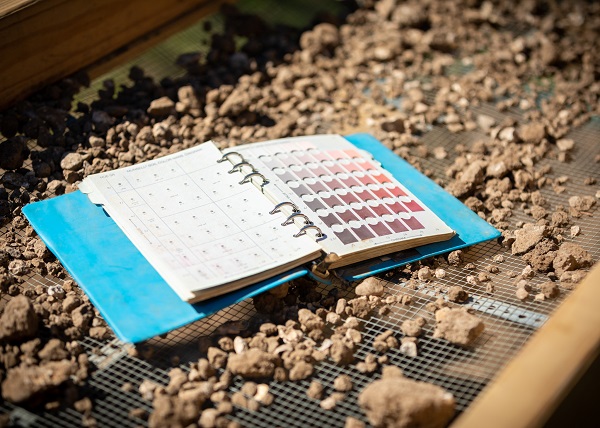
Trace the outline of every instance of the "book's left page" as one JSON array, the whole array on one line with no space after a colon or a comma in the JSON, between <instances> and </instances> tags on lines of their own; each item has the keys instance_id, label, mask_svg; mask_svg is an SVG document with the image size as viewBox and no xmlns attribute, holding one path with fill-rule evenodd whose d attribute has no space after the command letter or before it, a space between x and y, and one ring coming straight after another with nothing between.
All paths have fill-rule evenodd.
<instances>
[{"instance_id":1,"label":"book's left page","mask_svg":"<svg viewBox=\"0 0 600 428\"><path fill-rule=\"evenodd\" d=\"M274 205L251 184L240 184L240 174L229 174L230 164L217 162L223 155L211 141L187 150L138 165L86 177L79 189L87 195L93 203L101 205L155 269L183 300L190 302L204 300L267 278L320 256L320 247L308 237L295 238L280 225L282 217L268 214Z\"/></svg>"}]
</instances>

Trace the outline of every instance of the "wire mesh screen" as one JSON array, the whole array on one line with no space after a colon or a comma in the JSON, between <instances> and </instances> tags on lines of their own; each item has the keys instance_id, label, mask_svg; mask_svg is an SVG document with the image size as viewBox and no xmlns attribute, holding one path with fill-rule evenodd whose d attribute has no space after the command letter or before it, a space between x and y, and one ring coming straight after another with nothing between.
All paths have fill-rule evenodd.
<instances>
[{"instance_id":1,"label":"wire mesh screen","mask_svg":"<svg viewBox=\"0 0 600 428\"><path fill-rule=\"evenodd\" d=\"M266 427L343 426L348 415L366 421L357 402L358 392L381 375L361 373L355 365L371 353L374 337L388 330L399 333L403 321L421 316L429 321L419 342L419 356L410 357L393 348L387 353L390 363L399 366L408 378L440 385L455 396L458 412L464 411L484 388L515 355L569 294L566 290L557 299L542 301L520 301L515 294L515 278L527 264L495 241L464 249L464 263L457 267L443 264L447 276L429 283L420 284L418 288L407 287L405 278L398 272L382 275L387 282L386 296L409 295L413 299L410 305L394 305L388 315L375 315L364 321L363 338L355 353L356 363L341 367L326 361L319 363L312 379L297 382L271 382L270 388L276 399L272 405L253 412L238 407L230 417L245 426ZM244 301L197 322L142 344L136 349L115 339L102 342L87 337L81 341L97 368L85 386L85 390L94 400L92 415L101 427L145 426L146 420L130 416L131 409L136 408L152 412L152 403L143 399L137 390L141 382L147 378L165 386L169 381L168 370L176 366L189 371L189 364L204 356L201 345L220 332L229 328L244 331L264 320L250 301ZM550 178L569 177L563 184L565 192L557 194L548 185L540 192L553 206L568 206L569 196L593 194L597 188L583 184L586 178L593 177L600 181L600 172L594 158L599 154L600 120L595 118L567 135L576 142L571 161L543 160L551 169ZM453 285L461 285L471 295L467 304L485 322L485 331L470 348L463 348L432 337L434 326L431 313L426 305L445 295L439 291ZM456 144L468 146L488 137L476 131L453 133L442 127L433 127L420 139L430 153L441 146L449 155L442 160L430 155L420 159L422 170L430 171L432 178L440 182L445 180L444 171L454 162ZM195 49L202 36L202 24L179 34L181 43L168 41L134 62L157 78L182 73L171 66L177 56L185 51L193 38ZM34 413L6 402L0 402L0 411L11 414L11 419L26 427L71 427L81 425L81 414L72 409ZM306 391L313 378L321 380L329 394L334 379L341 374L349 374L355 387L332 411L322 409L317 400L307 400ZM600 222L597 215L577 219L582 232L576 237L565 236L565 240L573 240L590 252L594 260L600 259ZM465 277L487 271L489 264L499 267L499 273L490 275L494 293L486 292L486 285L470 285ZM79 100L88 101L106 77L125 80L129 64L94 82L90 90L79 95ZM491 104L472 107L473 113L484 113L501 121L506 116L519 117L519 111L499 112ZM36 274L26 278L25 287L46 287L63 282L49 274L46 278ZM514 226L519 222L531 222L533 217L516 208L507 220ZM6 226L0 232L0 238L9 233L25 233ZM530 281L534 287L547 279L539 274ZM350 289L341 289L340 296L350 298L355 297ZM447 73L465 73L466 68L456 65ZM231 388L235 391L241 387L243 381L236 379ZM209 18L217 28L221 19L217 16ZM326 295L332 287L321 285L320 291ZM497 255L503 255L504 262L495 261ZM2 295L2 308L9 297ZM392 105L401 105L400 100L391 100Z\"/></svg>"},{"instance_id":2,"label":"wire mesh screen","mask_svg":"<svg viewBox=\"0 0 600 428\"><path fill-rule=\"evenodd\" d=\"M402 278L387 276L387 295L405 294L412 296L412 305L396 305L387 316L374 316L364 322L363 341L355 353L356 361L362 361L372 350L371 345L375 337L388 329L399 333L402 321L420 316L432 319L425 305L436 300L442 288L459 284L468 291L471 297L468 303L484 321L486 329L473 345L466 349L432 337L433 325L429 322L420 341L418 357L409 357L393 349L388 352L389 362L401 368L407 377L441 386L454 394L459 412L464 410L511 359L568 295L568 290L555 300L521 302L515 295L514 276L525 268L526 263L493 241L465 249L463 267L444 266L447 277L422 285L417 291L406 287ZM202 357L199 342L225 326L243 329L253 322L262 320L250 302L242 302L195 323L143 344L139 350L143 358L129 355L130 346L115 340L104 343L86 337L82 343L92 355L97 368L86 387L95 402L93 414L101 426L135 426L146 423L141 419L132 419L128 414L133 407L152 411L151 403L143 399L136 389L145 378L166 385L170 368L179 366L187 371L188 363ZM333 411L322 410L317 401L305 399L310 380L270 384L276 399L273 405L255 412L237 408L233 417L244 426L343 426L347 416L363 418L357 400L358 393L378 376L359 372L354 364L344 368L325 361L318 365L314 377L326 385L332 385L335 378L344 372L352 377L355 388ZM557 161L549 161L556 177L568 173L571 179L565 184L569 190L559 195L547 189L541 193L554 204L566 204L569 195L589 193L590 187L583 184L584 179L591 176L600 178L592 156L597 148L594 143L600 134L600 121L594 119L568 135L578 143L572 163L564 164ZM53 413L34 414L5 402L0 406L27 426L79 426L82 415L71 409ZM599 223L596 217L580 218L581 235L573 239L589 251L596 260L600 255ZM436 127L422 138L431 149L441 146L451 153L455 144L478 140L476 135L453 134ZM485 292L485 287L469 285L465 276L484 271L488 264L498 265L500 272L491 276L495 291L492 295ZM452 156L443 160L429 158L423 159L423 166L433 171L443 171L451 162ZM26 283L31 286L56 284L58 280L48 277L32 276ZM516 212L510 222L530 220L526 214ZM506 261L498 264L492 258L501 253ZM546 278L539 275L532 279L533 284L539 284ZM243 381L237 380L232 390L240 388ZM346 297L352 297L351 291L344 291ZM322 286L321 292L327 293L327 286ZM465 268L471 262L475 269ZM124 385L132 385L129 391Z\"/></svg>"}]
</instances>

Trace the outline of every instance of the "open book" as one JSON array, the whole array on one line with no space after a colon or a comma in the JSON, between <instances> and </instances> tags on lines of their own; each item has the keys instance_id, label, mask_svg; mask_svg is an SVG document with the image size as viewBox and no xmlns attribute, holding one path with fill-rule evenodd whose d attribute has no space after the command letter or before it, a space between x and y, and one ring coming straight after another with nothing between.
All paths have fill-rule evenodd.
<instances>
[{"instance_id":1,"label":"open book","mask_svg":"<svg viewBox=\"0 0 600 428\"><path fill-rule=\"evenodd\" d=\"M93 203L101 205L141 253L179 296L189 302L205 300L263 280L311 261L333 269L375 257L451 238L455 232L367 153L357 148L339 135L321 135L290 138L241 146L221 152L214 143L208 142L175 154L129 167L90 176L81 183L80 189Z\"/></svg>"}]
</instances>

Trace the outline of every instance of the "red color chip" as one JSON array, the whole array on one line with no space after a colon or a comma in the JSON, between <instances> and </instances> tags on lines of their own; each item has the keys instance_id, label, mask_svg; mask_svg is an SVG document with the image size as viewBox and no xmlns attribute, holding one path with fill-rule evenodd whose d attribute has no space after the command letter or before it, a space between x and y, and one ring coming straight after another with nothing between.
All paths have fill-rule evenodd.
<instances>
[{"instance_id":1,"label":"red color chip","mask_svg":"<svg viewBox=\"0 0 600 428\"><path fill-rule=\"evenodd\" d=\"M406 208L400 203L398 202L397 202L390 204L386 204L389 209L394 213L407 212Z\"/></svg>"},{"instance_id":2,"label":"red color chip","mask_svg":"<svg viewBox=\"0 0 600 428\"><path fill-rule=\"evenodd\" d=\"M382 199L388 197L392 197L392 195L384 188L383 188L376 190L372 190L372 191L378 198Z\"/></svg>"},{"instance_id":3,"label":"red color chip","mask_svg":"<svg viewBox=\"0 0 600 428\"><path fill-rule=\"evenodd\" d=\"M344 151L336 150L332 150L327 153L331 156L331 157L337 160L342 159L344 159L348 157Z\"/></svg>"},{"instance_id":4,"label":"red color chip","mask_svg":"<svg viewBox=\"0 0 600 428\"><path fill-rule=\"evenodd\" d=\"M396 233L404 232L408 230L404 224L398 220L394 220L391 222L386 222L387 225Z\"/></svg>"},{"instance_id":5,"label":"red color chip","mask_svg":"<svg viewBox=\"0 0 600 428\"><path fill-rule=\"evenodd\" d=\"M348 177L348 178L342 180L347 188L350 188L354 186L361 186L361 184L359 181L352 177Z\"/></svg>"},{"instance_id":6,"label":"red color chip","mask_svg":"<svg viewBox=\"0 0 600 428\"><path fill-rule=\"evenodd\" d=\"M361 182L363 185L376 184L377 184L375 180L369 176L366 175L363 177L358 178Z\"/></svg>"},{"instance_id":7,"label":"red color chip","mask_svg":"<svg viewBox=\"0 0 600 428\"><path fill-rule=\"evenodd\" d=\"M350 170L349 168L352 168L353 171L363 171L367 168L365 168L359 163L353 162L344 166Z\"/></svg>"},{"instance_id":8,"label":"red color chip","mask_svg":"<svg viewBox=\"0 0 600 428\"><path fill-rule=\"evenodd\" d=\"M326 182L326 185L333 190L340 189L346 189L346 188L343 183L339 180L335 179L330 180L332 181Z\"/></svg>"},{"instance_id":9,"label":"red color chip","mask_svg":"<svg viewBox=\"0 0 600 428\"><path fill-rule=\"evenodd\" d=\"M338 195L345 203L346 204L348 205L352 203L356 203L360 201L359 200L353 193L350 192L344 195Z\"/></svg>"},{"instance_id":10,"label":"red color chip","mask_svg":"<svg viewBox=\"0 0 600 428\"><path fill-rule=\"evenodd\" d=\"M374 207L373 206L369 207L378 215L376 216L391 215L394 214L389 210L385 204L381 204Z\"/></svg>"},{"instance_id":11,"label":"red color chip","mask_svg":"<svg viewBox=\"0 0 600 428\"><path fill-rule=\"evenodd\" d=\"M335 164L329 167L328 168L332 175L344 173L346 172L346 170L342 168L342 166L338 164Z\"/></svg>"},{"instance_id":12,"label":"red color chip","mask_svg":"<svg viewBox=\"0 0 600 428\"><path fill-rule=\"evenodd\" d=\"M423 229L424 227L416 218L412 217L411 217L407 219L404 219L404 221L412 230L416 230Z\"/></svg>"},{"instance_id":13,"label":"red color chip","mask_svg":"<svg viewBox=\"0 0 600 428\"><path fill-rule=\"evenodd\" d=\"M385 236L390 234L394 232L382 222L372 225L370 225L371 229L379 236Z\"/></svg>"},{"instance_id":14,"label":"red color chip","mask_svg":"<svg viewBox=\"0 0 600 428\"><path fill-rule=\"evenodd\" d=\"M357 164L353 163L349 163L343 166L349 172L361 171L361 169Z\"/></svg>"},{"instance_id":15,"label":"red color chip","mask_svg":"<svg viewBox=\"0 0 600 428\"><path fill-rule=\"evenodd\" d=\"M374 175L374 177L378 182L382 184L385 183L391 183L392 181L384 174L380 174L378 175Z\"/></svg>"},{"instance_id":16,"label":"red color chip","mask_svg":"<svg viewBox=\"0 0 600 428\"><path fill-rule=\"evenodd\" d=\"M375 237L371 231L365 226L364 225L357 228L352 228L353 232L362 240L369 239Z\"/></svg>"},{"instance_id":17,"label":"red color chip","mask_svg":"<svg viewBox=\"0 0 600 428\"><path fill-rule=\"evenodd\" d=\"M337 237L341 240L343 244L348 244L359 241L358 240L355 236L354 236L350 230L345 229L341 232L334 232Z\"/></svg>"},{"instance_id":18,"label":"red color chip","mask_svg":"<svg viewBox=\"0 0 600 428\"><path fill-rule=\"evenodd\" d=\"M332 196L328 198L322 198L323 202L332 208L339 205L340 206L344 205L342 201L338 198L336 196Z\"/></svg>"},{"instance_id":19,"label":"red color chip","mask_svg":"<svg viewBox=\"0 0 600 428\"><path fill-rule=\"evenodd\" d=\"M310 170L317 176L324 176L329 175L329 174L328 170L324 167L323 166L319 166L316 168Z\"/></svg>"},{"instance_id":20,"label":"red color chip","mask_svg":"<svg viewBox=\"0 0 600 428\"><path fill-rule=\"evenodd\" d=\"M362 219L366 219L372 217L373 217L374 219L375 215L368 207L363 207L359 209L355 209L354 212Z\"/></svg>"},{"instance_id":21,"label":"red color chip","mask_svg":"<svg viewBox=\"0 0 600 428\"><path fill-rule=\"evenodd\" d=\"M344 151L349 157L354 158L361 158L361 156L356 150L350 149L348 150L344 150Z\"/></svg>"},{"instance_id":22,"label":"red color chip","mask_svg":"<svg viewBox=\"0 0 600 428\"><path fill-rule=\"evenodd\" d=\"M403 190L396 186L388 189L386 189L396 197L402 196L406 196L406 193L402 191Z\"/></svg>"},{"instance_id":23,"label":"red color chip","mask_svg":"<svg viewBox=\"0 0 600 428\"><path fill-rule=\"evenodd\" d=\"M404 202L404 204L410 211L415 212L424 211L424 210L418 203L414 201L409 201L411 202Z\"/></svg>"},{"instance_id":24,"label":"red color chip","mask_svg":"<svg viewBox=\"0 0 600 428\"><path fill-rule=\"evenodd\" d=\"M312 156L318 160L322 162L323 161L330 160L329 155L328 157L325 153L317 151L313 151L315 152L311 152Z\"/></svg>"},{"instance_id":25,"label":"red color chip","mask_svg":"<svg viewBox=\"0 0 600 428\"><path fill-rule=\"evenodd\" d=\"M359 219L352 211L348 210L337 214L345 223L348 223L353 220L358 221Z\"/></svg>"}]
</instances>

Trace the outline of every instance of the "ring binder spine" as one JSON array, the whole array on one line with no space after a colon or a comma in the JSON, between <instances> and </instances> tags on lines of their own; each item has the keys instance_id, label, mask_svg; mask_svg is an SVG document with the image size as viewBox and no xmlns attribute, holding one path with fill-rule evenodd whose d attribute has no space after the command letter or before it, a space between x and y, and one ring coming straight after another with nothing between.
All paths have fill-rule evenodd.
<instances>
[{"instance_id":1,"label":"ring binder spine","mask_svg":"<svg viewBox=\"0 0 600 428\"><path fill-rule=\"evenodd\" d=\"M257 172L253 165L248 162L244 160L240 162L234 165L233 165L232 169L227 172L230 174L231 174L235 172L241 172L241 168L244 166L249 166L252 170L252 172Z\"/></svg>"},{"instance_id":2,"label":"ring binder spine","mask_svg":"<svg viewBox=\"0 0 600 428\"><path fill-rule=\"evenodd\" d=\"M296 218L304 218L304 224L301 228L293 237L298 237L304 234L306 234L306 230L311 229L317 230L317 238L322 238L323 240L326 236L319 227L313 224L309 217L301 212L296 205L289 201L285 201L275 205L275 207L268 214L275 214L281 211L281 207L289 205L292 209L292 214L287 217L287 219L280 225L285 226L293 223Z\"/></svg>"},{"instance_id":3,"label":"ring binder spine","mask_svg":"<svg viewBox=\"0 0 600 428\"><path fill-rule=\"evenodd\" d=\"M251 168L251 172L245 176L239 183L241 185L250 182L253 177L259 177L262 179L261 188L270 182L265 176L258 172L254 166L250 162L246 161L244 157L240 153L236 152L227 152L216 162L220 163L225 161L229 161L233 163L230 158L231 156L235 156L239 157L239 162L235 163L232 167L228 172L230 174L237 172L242 172L242 167L247 166Z\"/></svg>"},{"instance_id":4,"label":"ring binder spine","mask_svg":"<svg viewBox=\"0 0 600 428\"><path fill-rule=\"evenodd\" d=\"M299 232L292 236L297 237L298 237L306 233L306 230L311 229L316 229L318 232L316 236L320 238L324 236L321 229L317 226L311 223L302 227Z\"/></svg>"},{"instance_id":5,"label":"ring binder spine","mask_svg":"<svg viewBox=\"0 0 600 428\"><path fill-rule=\"evenodd\" d=\"M239 157L242 160L240 161L245 161L244 157L240 154L237 152L230 152L223 154L222 158L216 161L219 163L221 163L225 161L229 160L229 156L235 155Z\"/></svg>"},{"instance_id":6,"label":"ring binder spine","mask_svg":"<svg viewBox=\"0 0 600 428\"><path fill-rule=\"evenodd\" d=\"M248 174L238 183L240 184L244 184L248 182L250 182L251 178L256 176L261 178L263 181L262 185L261 183L261 187L262 187L270 182L260 173L255 171Z\"/></svg>"},{"instance_id":7,"label":"ring binder spine","mask_svg":"<svg viewBox=\"0 0 600 428\"><path fill-rule=\"evenodd\" d=\"M305 222L305 225L312 224L312 223L308 217L300 212L294 212L296 213L292 213L283 223L280 224L283 226L290 224L294 222L295 218L299 217L303 217Z\"/></svg>"},{"instance_id":8,"label":"ring binder spine","mask_svg":"<svg viewBox=\"0 0 600 428\"><path fill-rule=\"evenodd\" d=\"M313 223L308 216L302 213L294 203L288 201L284 201L275 205L275 207L268 213L271 214L281 212L281 208L290 205L292 212L281 225L284 226L294 223L296 218L304 218L304 224L297 233L292 236L297 237L306 234L307 230L312 229L317 230L317 238L325 239L325 235L319 227L313 224ZM240 185L251 181L253 177L259 177L262 179L261 188L270 182L264 175L257 171L253 165L249 162L238 152L229 152L224 154L217 162L229 161L233 164L232 168L228 171L229 175L235 172L242 172L242 168L245 166L251 168L251 172L245 175L243 179L239 183ZM229 157L236 156L240 159L237 163L233 163Z\"/></svg>"},{"instance_id":9,"label":"ring binder spine","mask_svg":"<svg viewBox=\"0 0 600 428\"><path fill-rule=\"evenodd\" d=\"M279 203L268 213L271 214L276 214L274 213L280 212L280 208L284 206L289 205L292 207L292 212L297 213L301 212L300 211L297 207L296 205L291 202L287 201Z\"/></svg>"}]
</instances>

